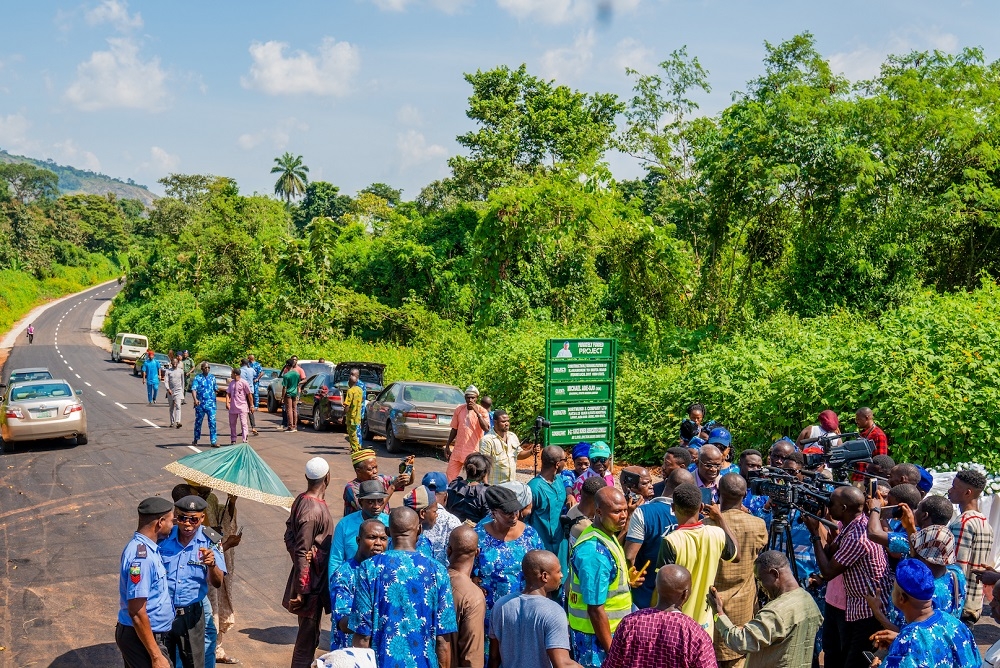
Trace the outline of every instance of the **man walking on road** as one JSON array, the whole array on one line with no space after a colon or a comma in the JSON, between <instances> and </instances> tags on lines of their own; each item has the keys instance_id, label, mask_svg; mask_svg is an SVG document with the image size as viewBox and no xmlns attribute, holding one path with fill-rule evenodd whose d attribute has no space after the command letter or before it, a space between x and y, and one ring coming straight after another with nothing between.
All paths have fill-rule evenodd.
<instances>
[{"instance_id":1,"label":"man walking on road","mask_svg":"<svg viewBox=\"0 0 1000 668\"><path fill-rule=\"evenodd\" d=\"M165 375L166 392L168 403L171 427L181 428L181 407L183 402L185 377L180 357L178 356L171 361L170 366Z\"/></svg>"},{"instance_id":2,"label":"man walking on road","mask_svg":"<svg viewBox=\"0 0 1000 668\"><path fill-rule=\"evenodd\" d=\"M147 400L149 405L155 405L158 393L161 371L159 362L154 357L154 351L151 349L147 349L146 358L141 368L141 375L145 382L147 393Z\"/></svg>"},{"instance_id":3,"label":"man walking on road","mask_svg":"<svg viewBox=\"0 0 1000 668\"><path fill-rule=\"evenodd\" d=\"M33 344L34 330L33 324L29 324L27 328L26 333L29 343L29 345Z\"/></svg>"},{"instance_id":4,"label":"man walking on road","mask_svg":"<svg viewBox=\"0 0 1000 668\"><path fill-rule=\"evenodd\" d=\"M253 422L252 389L242 376L239 368L233 368L231 374L231 380L227 387L226 405L229 418L231 445L236 444L237 424L240 425L243 444L248 442L249 424Z\"/></svg>"},{"instance_id":5,"label":"man walking on road","mask_svg":"<svg viewBox=\"0 0 1000 668\"><path fill-rule=\"evenodd\" d=\"M334 525L324 496L329 483L329 465L322 457L314 457L306 463L305 471L308 487L307 491L299 495L293 503L286 525L284 543L293 562L282 601L282 606L298 617L298 630L290 668L309 668L315 657L315 651L318 646L323 612L330 610L328 567L330 543Z\"/></svg>"},{"instance_id":6,"label":"man walking on road","mask_svg":"<svg viewBox=\"0 0 1000 668\"><path fill-rule=\"evenodd\" d=\"M191 391L195 406L194 440L191 445L197 445L200 438L203 419L207 417L209 428L210 442L212 447L217 447L216 402L216 380L210 373L210 368L208 362L201 362L201 372L192 380Z\"/></svg>"},{"instance_id":7,"label":"man walking on road","mask_svg":"<svg viewBox=\"0 0 1000 668\"><path fill-rule=\"evenodd\" d=\"M253 390L254 408L259 407L259 388L260 382L263 376L263 366L258 362L253 354L249 354L247 358L249 363L249 367L253 370L253 378L251 384ZM254 430L255 436L256 434L256 430Z\"/></svg>"},{"instance_id":8,"label":"man walking on road","mask_svg":"<svg viewBox=\"0 0 1000 668\"><path fill-rule=\"evenodd\" d=\"M159 553L158 542L169 535L174 525L173 503L161 497L149 497L138 505L138 527L132 539L125 548L121 556L119 586L120 604L115 635L116 644L121 652L126 668L169 668L174 664L167 657L166 643L175 615L168 590L167 575Z\"/></svg>"},{"instance_id":9,"label":"man walking on road","mask_svg":"<svg viewBox=\"0 0 1000 668\"><path fill-rule=\"evenodd\" d=\"M349 381L349 388L346 393L343 404L345 420L346 436L352 454L361 450L361 428L362 412L364 401L364 390L359 386L360 370L355 368L350 370Z\"/></svg>"},{"instance_id":10,"label":"man walking on road","mask_svg":"<svg viewBox=\"0 0 1000 668\"><path fill-rule=\"evenodd\" d=\"M257 396L253 390L255 383L254 378L258 375L252 366L249 358L243 358L239 370L239 374L241 379L246 382L247 386L251 390L247 400L248 406L248 412L250 431L254 436L259 435L255 425L255 421L254 414L258 405Z\"/></svg>"},{"instance_id":11,"label":"man walking on road","mask_svg":"<svg viewBox=\"0 0 1000 668\"><path fill-rule=\"evenodd\" d=\"M194 363L190 355L189 351L185 350L181 357L181 364L184 374L186 391L190 391L190 387L188 385L190 374L194 367ZM182 405L186 405L186 397L181 401Z\"/></svg>"}]
</instances>

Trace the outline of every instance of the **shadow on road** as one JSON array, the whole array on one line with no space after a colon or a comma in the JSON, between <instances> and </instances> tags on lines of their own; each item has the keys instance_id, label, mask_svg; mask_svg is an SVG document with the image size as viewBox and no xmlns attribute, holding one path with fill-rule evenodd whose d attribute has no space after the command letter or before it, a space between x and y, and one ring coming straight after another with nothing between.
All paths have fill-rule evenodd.
<instances>
[{"instance_id":1,"label":"shadow on road","mask_svg":"<svg viewBox=\"0 0 1000 668\"><path fill-rule=\"evenodd\" d=\"M252 640L273 645L287 645L291 648L294 645L298 629L296 626L276 626L268 628L244 628L239 630L239 633L246 635ZM326 648L330 646L329 632L324 630L321 634L319 645L320 648Z\"/></svg>"},{"instance_id":2,"label":"shadow on road","mask_svg":"<svg viewBox=\"0 0 1000 668\"><path fill-rule=\"evenodd\" d=\"M49 664L49 668L85 668L89 667L100 668L111 666L122 665L122 656L115 643L112 642L75 649L57 657Z\"/></svg>"}]
</instances>

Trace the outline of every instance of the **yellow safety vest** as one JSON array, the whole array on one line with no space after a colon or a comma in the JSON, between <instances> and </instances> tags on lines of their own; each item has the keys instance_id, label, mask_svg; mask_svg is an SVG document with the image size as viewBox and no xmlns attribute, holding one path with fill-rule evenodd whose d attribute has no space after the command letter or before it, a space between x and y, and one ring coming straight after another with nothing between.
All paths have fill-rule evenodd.
<instances>
[{"instance_id":1,"label":"yellow safety vest","mask_svg":"<svg viewBox=\"0 0 1000 668\"><path fill-rule=\"evenodd\" d=\"M628 567L623 549L616 537L609 537L592 524L582 532L573 549L577 549L586 541L596 539L605 545L615 561L618 572L617 579L609 583L607 600L604 605L605 612L609 620L611 633L613 633L623 618L631 612L633 605L628 577ZM574 630L593 635L595 631L587 611L588 607L583 598L579 578L576 572L572 573L568 603L569 625Z\"/></svg>"}]
</instances>

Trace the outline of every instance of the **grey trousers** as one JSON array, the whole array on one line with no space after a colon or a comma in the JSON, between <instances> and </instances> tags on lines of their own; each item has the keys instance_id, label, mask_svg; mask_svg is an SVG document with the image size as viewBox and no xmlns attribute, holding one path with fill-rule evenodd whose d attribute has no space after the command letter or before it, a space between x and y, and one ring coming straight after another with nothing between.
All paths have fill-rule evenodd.
<instances>
[{"instance_id":1,"label":"grey trousers","mask_svg":"<svg viewBox=\"0 0 1000 668\"><path fill-rule=\"evenodd\" d=\"M173 392L168 398L168 404L170 415L170 425L173 426L177 423L183 422L181 418L183 394L178 392Z\"/></svg>"}]
</instances>

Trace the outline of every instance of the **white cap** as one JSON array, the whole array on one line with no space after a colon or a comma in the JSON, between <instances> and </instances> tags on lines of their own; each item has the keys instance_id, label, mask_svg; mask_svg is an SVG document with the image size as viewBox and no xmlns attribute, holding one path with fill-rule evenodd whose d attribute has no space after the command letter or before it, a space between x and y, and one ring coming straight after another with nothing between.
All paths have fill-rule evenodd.
<instances>
[{"instance_id":1,"label":"white cap","mask_svg":"<svg viewBox=\"0 0 1000 668\"><path fill-rule=\"evenodd\" d=\"M314 480L320 480L326 476L330 469L328 462L321 457L314 457L308 461L305 468L305 472L307 479Z\"/></svg>"},{"instance_id":2,"label":"white cap","mask_svg":"<svg viewBox=\"0 0 1000 668\"><path fill-rule=\"evenodd\" d=\"M466 389L464 394L467 396L471 394L474 394L478 396L480 393L478 389L475 385L471 385Z\"/></svg>"},{"instance_id":3,"label":"white cap","mask_svg":"<svg viewBox=\"0 0 1000 668\"><path fill-rule=\"evenodd\" d=\"M533 496L530 487L526 484L519 481L509 481L500 484L502 485L499 486L507 488L514 492L523 509L524 508L533 503Z\"/></svg>"}]
</instances>

